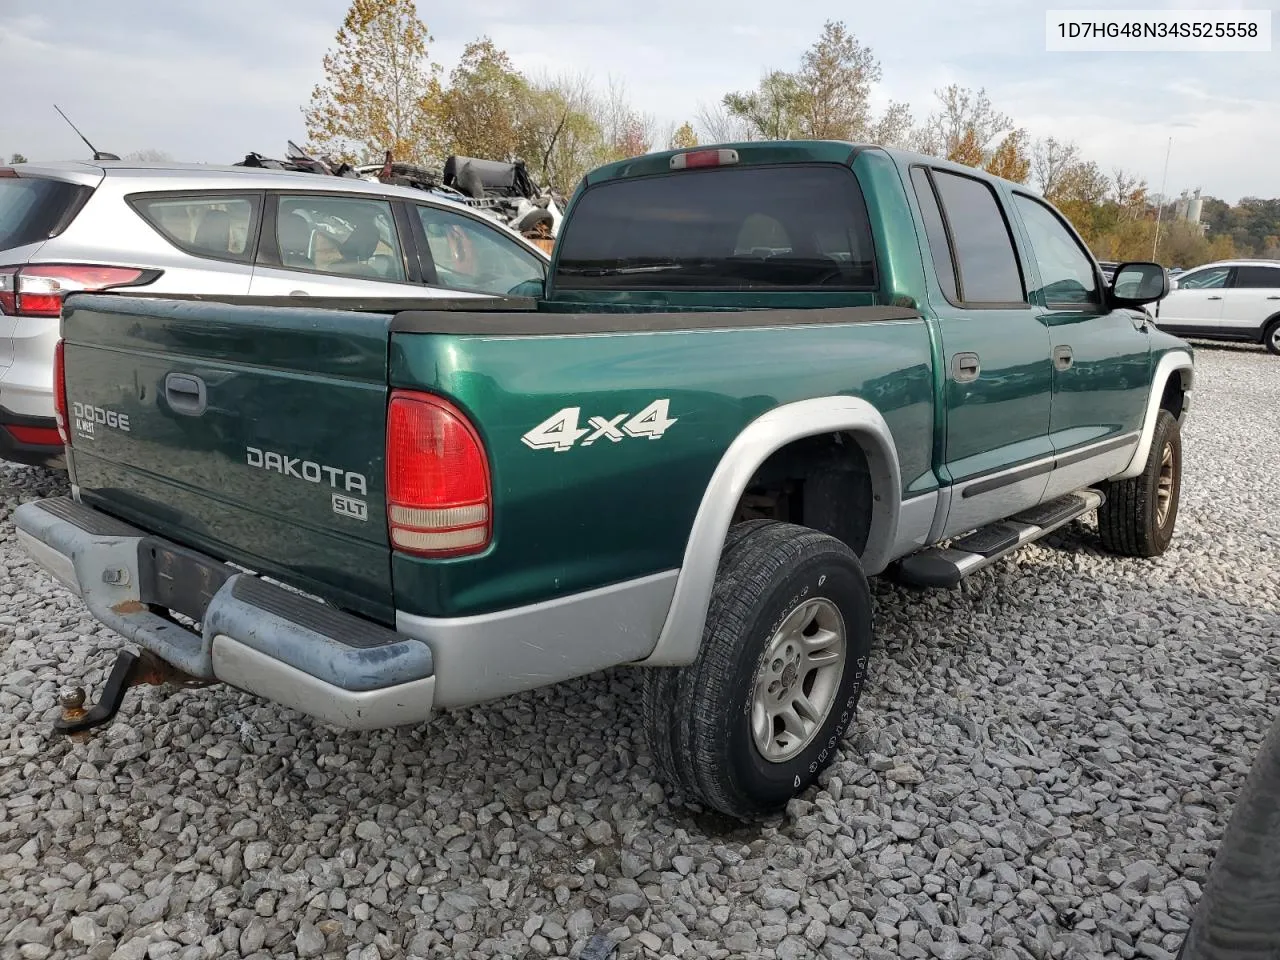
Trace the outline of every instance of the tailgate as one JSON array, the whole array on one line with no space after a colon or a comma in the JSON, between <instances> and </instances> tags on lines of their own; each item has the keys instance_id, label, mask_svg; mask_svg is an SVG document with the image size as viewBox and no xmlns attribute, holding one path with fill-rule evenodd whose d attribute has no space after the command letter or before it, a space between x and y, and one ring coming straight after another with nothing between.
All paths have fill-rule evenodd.
<instances>
[{"instance_id":1,"label":"tailgate","mask_svg":"<svg viewBox=\"0 0 1280 960\"><path fill-rule=\"evenodd\" d=\"M341 606L387 622L394 621L384 498L384 465L389 315L297 307L274 307L131 297L79 295L69 298L63 314L64 361L73 477L82 501L155 533L325 597Z\"/></svg>"}]
</instances>

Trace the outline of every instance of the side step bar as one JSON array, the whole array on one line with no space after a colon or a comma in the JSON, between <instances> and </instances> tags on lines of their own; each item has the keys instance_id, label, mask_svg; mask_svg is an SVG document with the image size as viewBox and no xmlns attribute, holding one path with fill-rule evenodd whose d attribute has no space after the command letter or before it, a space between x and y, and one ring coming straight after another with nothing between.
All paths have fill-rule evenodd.
<instances>
[{"instance_id":1,"label":"side step bar","mask_svg":"<svg viewBox=\"0 0 1280 960\"><path fill-rule=\"evenodd\" d=\"M1010 518L997 522L954 540L944 547L931 547L903 558L898 565L898 580L918 586L947 588L957 586L963 578L994 563L1019 548L1098 508L1105 502L1105 495L1097 489L1085 489L1027 510Z\"/></svg>"}]
</instances>

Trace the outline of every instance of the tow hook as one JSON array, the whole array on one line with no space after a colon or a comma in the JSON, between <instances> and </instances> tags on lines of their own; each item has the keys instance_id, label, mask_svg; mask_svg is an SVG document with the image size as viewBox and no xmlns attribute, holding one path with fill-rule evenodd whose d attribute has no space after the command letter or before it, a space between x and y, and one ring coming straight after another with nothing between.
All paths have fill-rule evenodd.
<instances>
[{"instance_id":1,"label":"tow hook","mask_svg":"<svg viewBox=\"0 0 1280 960\"><path fill-rule=\"evenodd\" d=\"M79 687L65 691L60 697L61 715L54 723L54 733L76 735L109 722L118 712L129 688L143 684L156 686L174 684L186 687L208 686L210 682L189 675L147 651L137 653L122 649L118 656L97 703L89 708L85 707L86 695L84 689Z\"/></svg>"}]
</instances>

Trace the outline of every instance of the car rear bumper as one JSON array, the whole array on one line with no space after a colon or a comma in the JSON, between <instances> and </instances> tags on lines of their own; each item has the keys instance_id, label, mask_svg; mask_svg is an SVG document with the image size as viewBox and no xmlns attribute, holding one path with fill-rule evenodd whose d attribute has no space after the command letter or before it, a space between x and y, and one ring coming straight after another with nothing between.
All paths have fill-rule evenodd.
<instances>
[{"instance_id":1,"label":"car rear bumper","mask_svg":"<svg viewBox=\"0 0 1280 960\"><path fill-rule=\"evenodd\" d=\"M221 681L347 729L373 729L424 722L431 714L435 697L434 660L427 644L330 607L138 529L67 497L24 503L13 513L19 540L35 561L76 594L102 623L186 673L202 679ZM161 614L174 609L199 623L193 629Z\"/></svg>"},{"instance_id":2,"label":"car rear bumper","mask_svg":"<svg viewBox=\"0 0 1280 960\"><path fill-rule=\"evenodd\" d=\"M56 420L51 417L18 414L0 405L0 459L27 464L65 469L64 446L57 433Z\"/></svg>"}]
</instances>

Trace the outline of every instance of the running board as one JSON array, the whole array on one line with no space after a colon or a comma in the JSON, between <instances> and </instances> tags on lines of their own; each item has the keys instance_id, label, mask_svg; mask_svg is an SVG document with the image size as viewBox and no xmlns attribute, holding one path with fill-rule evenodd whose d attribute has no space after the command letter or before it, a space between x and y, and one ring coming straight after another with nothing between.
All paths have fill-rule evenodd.
<instances>
[{"instance_id":1,"label":"running board","mask_svg":"<svg viewBox=\"0 0 1280 960\"><path fill-rule=\"evenodd\" d=\"M994 563L1015 550L1042 537L1099 507L1105 500L1104 493L1094 489L1086 489L1040 505L951 541L947 546L929 548L903 558L898 565L898 580L918 586L947 588L957 586L963 578Z\"/></svg>"}]
</instances>

